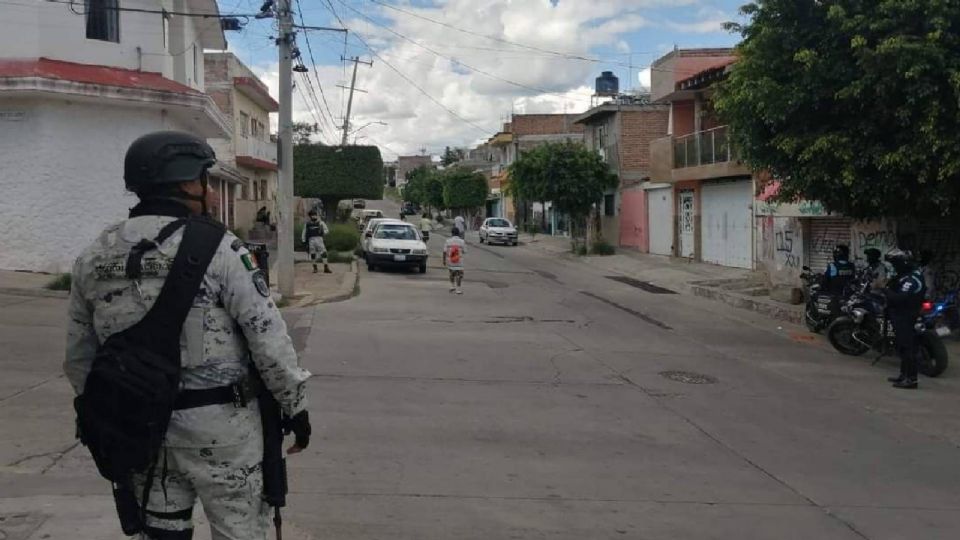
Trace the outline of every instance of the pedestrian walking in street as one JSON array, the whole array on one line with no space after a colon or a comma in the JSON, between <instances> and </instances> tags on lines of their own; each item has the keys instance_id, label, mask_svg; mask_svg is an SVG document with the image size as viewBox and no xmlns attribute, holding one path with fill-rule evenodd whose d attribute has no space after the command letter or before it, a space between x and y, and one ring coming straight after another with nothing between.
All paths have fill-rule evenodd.
<instances>
[{"instance_id":1,"label":"pedestrian walking in street","mask_svg":"<svg viewBox=\"0 0 960 540\"><path fill-rule=\"evenodd\" d=\"M311 210L308 215L309 219L302 230L301 241L307 248L312 262L314 274L318 272L317 259L321 259L324 269L324 273L332 273L328 264L328 255L323 238L329 233L329 228L319 217L315 210Z\"/></svg>"},{"instance_id":2,"label":"pedestrian walking in street","mask_svg":"<svg viewBox=\"0 0 960 540\"><path fill-rule=\"evenodd\" d=\"M464 275L464 266L465 244L458 228L454 227L452 230L452 235L445 243L443 253L443 264L448 268L451 285L450 293L463 294L462 289L462 282Z\"/></svg>"},{"instance_id":3,"label":"pedestrian walking in street","mask_svg":"<svg viewBox=\"0 0 960 540\"><path fill-rule=\"evenodd\" d=\"M466 232L465 222L464 218L459 215L454 218L454 231L459 231L459 236L462 238L465 238L465 230ZM458 233L453 232L454 235L458 235Z\"/></svg>"},{"instance_id":4,"label":"pedestrian walking in street","mask_svg":"<svg viewBox=\"0 0 960 540\"><path fill-rule=\"evenodd\" d=\"M101 474L113 483L116 506L124 533L154 540L191 539L195 501L201 500L215 540L266 540L269 512L265 498L283 477L274 476L276 460L267 457L281 454L280 411L297 440L287 453L297 453L308 446L311 432L305 391L309 372L299 367L296 352L262 272L242 241L210 218L207 211L218 195L208 185L208 170L216 161L213 150L203 139L181 132L158 132L136 139L125 156L125 187L140 199L126 220L108 227L79 257L73 267L64 371L77 396L75 402L80 440L88 447Z\"/></svg>"},{"instance_id":5,"label":"pedestrian walking in street","mask_svg":"<svg viewBox=\"0 0 960 540\"><path fill-rule=\"evenodd\" d=\"M429 217L429 213L424 212L421 219L420 224L421 235L422 235L424 242L429 241L431 231L433 230L433 226L432 222Z\"/></svg>"}]
</instances>

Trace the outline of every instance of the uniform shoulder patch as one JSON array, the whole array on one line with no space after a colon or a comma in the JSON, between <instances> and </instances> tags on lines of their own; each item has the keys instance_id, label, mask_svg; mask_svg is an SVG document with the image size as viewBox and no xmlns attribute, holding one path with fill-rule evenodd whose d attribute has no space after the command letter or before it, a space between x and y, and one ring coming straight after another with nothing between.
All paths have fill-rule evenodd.
<instances>
[{"instance_id":1,"label":"uniform shoulder patch","mask_svg":"<svg viewBox=\"0 0 960 540\"><path fill-rule=\"evenodd\" d=\"M262 270L258 270L252 274L252 279L256 289L258 293L262 296L266 298L270 298L270 290L266 280L265 274Z\"/></svg>"},{"instance_id":2,"label":"uniform shoulder patch","mask_svg":"<svg viewBox=\"0 0 960 540\"><path fill-rule=\"evenodd\" d=\"M240 258L245 268L249 271L257 271L259 268L258 264L255 258L248 252L240 254Z\"/></svg>"}]
</instances>

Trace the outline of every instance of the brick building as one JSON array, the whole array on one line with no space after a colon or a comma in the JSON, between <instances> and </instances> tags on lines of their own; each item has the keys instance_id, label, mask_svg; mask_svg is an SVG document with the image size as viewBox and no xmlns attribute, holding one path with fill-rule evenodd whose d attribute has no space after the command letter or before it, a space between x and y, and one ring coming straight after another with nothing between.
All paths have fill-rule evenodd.
<instances>
[{"instance_id":1,"label":"brick building","mask_svg":"<svg viewBox=\"0 0 960 540\"><path fill-rule=\"evenodd\" d=\"M576 123L585 127L584 142L587 147L596 151L600 154L620 180L618 188L610 189L604 196L601 212L601 232L605 240L626 247L634 247L644 252L648 250L646 191L650 186L650 142L667 134L669 107L660 105L612 102L597 106L578 117Z\"/></svg>"}]
</instances>

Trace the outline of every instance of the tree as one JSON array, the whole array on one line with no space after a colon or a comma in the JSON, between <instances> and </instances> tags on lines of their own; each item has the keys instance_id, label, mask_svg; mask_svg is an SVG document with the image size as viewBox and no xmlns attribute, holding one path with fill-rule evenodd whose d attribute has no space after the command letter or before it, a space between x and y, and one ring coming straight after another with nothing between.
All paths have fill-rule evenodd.
<instances>
[{"instance_id":1,"label":"tree","mask_svg":"<svg viewBox=\"0 0 960 540\"><path fill-rule=\"evenodd\" d=\"M803 198L821 201L826 209L857 218L957 213L960 208L960 63L960 3L951 1L861 0L765 0L745 5L740 11L751 19L744 25L728 24L744 38L737 48L738 59L727 79L718 85L715 102L719 114L728 123L743 160L756 170L765 170L781 182L778 200L788 202Z\"/></svg>"},{"instance_id":2,"label":"tree","mask_svg":"<svg viewBox=\"0 0 960 540\"><path fill-rule=\"evenodd\" d=\"M445 167L449 166L455 163L464 159L465 155L464 150L459 148L452 149L448 145L445 149L444 153L441 157L441 164Z\"/></svg>"},{"instance_id":3,"label":"tree","mask_svg":"<svg viewBox=\"0 0 960 540\"><path fill-rule=\"evenodd\" d=\"M294 191L297 196L320 198L326 211L331 215L335 214L339 200L356 198L373 199L381 199L383 195L384 181L382 173L382 161L379 149L375 146L356 146L334 147L311 144L294 146Z\"/></svg>"},{"instance_id":4,"label":"tree","mask_svg":"<svg viewBox=\"0 0 960 540\"><path fill-rule=\"evenodd\" d=\"M452 209L472 210L481 207L485 204L488 193L488 186L486 178L482 174L463 168L455 167L441 171L443 200L444 207Z\"/></svg>"},{"instance_id":5,"label":"tree","mask_svg":"<svg viewBox=\"0 0 960 540\"><path fill-rule=\"evenodd\" d=\"M599 155L577 143L566 142L562 143L545 143L521 155L509 168L510 182L508 188L513 195L519 199L535 201L550 201L556 210L569 216L572 222L580 226L580 231L585 231L586 219L596 203L602 200L604 192L617 186L618 179Z\"/></svg>"},{"instance_id":6,"label":"tree","mask_svg":"<svg viewBox=\"0 0 960 540\"><path fill-rule=\"evenodd\" d=\"M311 144L311 135L319 133L319 126L316 124L311 124L304 122L296 122L292 124L294 144L299 145Z\"/></svg>"}]
</instances>

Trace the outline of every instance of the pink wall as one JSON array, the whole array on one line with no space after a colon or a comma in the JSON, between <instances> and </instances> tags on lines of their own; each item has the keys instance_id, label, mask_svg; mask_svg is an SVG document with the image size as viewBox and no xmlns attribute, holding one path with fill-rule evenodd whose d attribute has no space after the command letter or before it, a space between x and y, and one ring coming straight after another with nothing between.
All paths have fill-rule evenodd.
<instances>
[{"instance_id":1,"label":"pink wall","mask_svg":"<svg viewBox=\"0 0 960 540\"><path fill-rule=\"evenodd\" d=\"M646 192L642 190L635 191L622 191L621 196L620 219L620 247L633 247L644 253L649 252L649 233L648 229Z\"/></svg>"}]
</instances>

